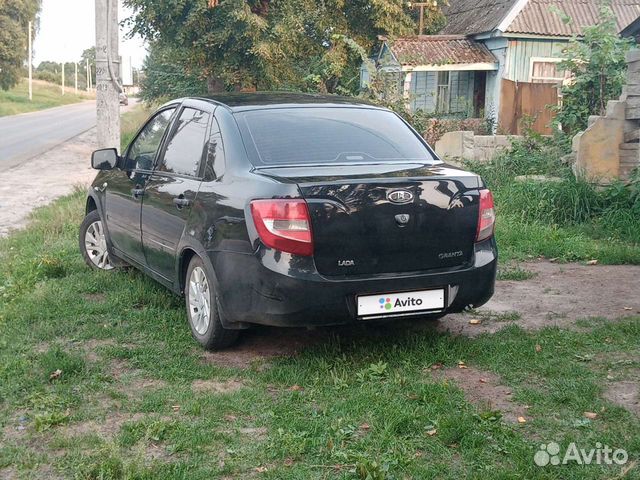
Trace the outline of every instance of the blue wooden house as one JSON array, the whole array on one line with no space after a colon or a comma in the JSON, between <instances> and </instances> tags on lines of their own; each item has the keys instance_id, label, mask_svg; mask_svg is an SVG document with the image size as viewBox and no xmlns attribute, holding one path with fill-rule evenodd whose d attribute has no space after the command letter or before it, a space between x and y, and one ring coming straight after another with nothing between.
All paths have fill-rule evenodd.
<instances>
[{"instance_id":1,"label":"blue wooden house","mask_svg":"<svg viewBox=\"0 0 640 480\"><path fill-rule=\"evenodd\" d=\"M397 75L397 81L411 108L441 114L464 114L474 116L490 116L501 123L500 115L510 105L501 105L504 99L513 103L513 85L539 83L555 88L565 80L565 73L558 68L564 49L573 37L580 36L584 27L596 24L600 18L600 9L604 3L599 0L449 0L449 5L442 9L448 22L439 35L426 35L390 39L381 37L381 47L375 59L377 68ZM640 16L640 0L611 0L610 5L616 18L618 30L622 31ZM526 105L531 111L546 109L546 105ZM562 17L569 17L573 20L567 24Z\"/></svg>"}]
</instances>

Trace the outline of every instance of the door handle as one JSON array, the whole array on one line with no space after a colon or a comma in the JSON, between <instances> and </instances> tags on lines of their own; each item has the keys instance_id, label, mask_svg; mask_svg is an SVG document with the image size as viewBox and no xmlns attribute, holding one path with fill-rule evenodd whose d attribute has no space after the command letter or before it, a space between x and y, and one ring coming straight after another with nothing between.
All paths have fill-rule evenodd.
<instances>
[{"instance_id":1,"label":"door handle","mask_svg":"<svg viewBox=\"0 0 640 480\"><path fill-rule=\"evenodd\" d=\"M174 204L176 205L178 209L181 209L190 205L191 201L187 199L182 196L180 196L173 199Z\"/></svg>"},{"instance_id":2,"label":"door handle","mask_svg":"<svg viewBox=\"0 0 640 480\"><path fill-rule=\"evenodd\" d=\"M135 188L131 190L132 195L134 199L137 199L143 196L144 196L145 190L142 188Z\"/></svg>"}]
</instances>

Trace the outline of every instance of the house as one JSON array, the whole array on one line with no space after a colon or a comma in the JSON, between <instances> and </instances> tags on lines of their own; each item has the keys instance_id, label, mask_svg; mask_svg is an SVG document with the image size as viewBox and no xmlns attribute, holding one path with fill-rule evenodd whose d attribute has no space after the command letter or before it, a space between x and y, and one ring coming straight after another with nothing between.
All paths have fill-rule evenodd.
<instances>
[{"instance_id":1,"label":"house","mask_svg":"<svg viewBox=\"0 0 640 480\"><path fill-rule=\"evenodd\" d=\"M636 42L640 42L640 17L639 17L623 29L620 33L622 37L634 39Z\"/></svg>"},{"instance_id":2,"label":"house","mask_svg":"<svg viewBox=\"0 0 640 480\"><path fill-rule=\"evenodd\" d=\"M563 50L574 36L580 36L584 27L596 24L600 19L600 9L603 4L600 0L449 0L449 5L442 9L448 22L439 34L397 38L392 40L385 38L376 61L379 70L399 73L399 82L410 107L433 113L482 115L492 118L507 132L518 133L520 119L526 114L537 118L534 128L542 133L549 133L552 111L546 106L558 101L557 87L566 75L557 67L563 56ZM622 31L640 17L640 0L611 0L610 5L616 18L618 31ZM570 22L563 21L565 17L571 18Z\"/></svg>"}]
</instances>

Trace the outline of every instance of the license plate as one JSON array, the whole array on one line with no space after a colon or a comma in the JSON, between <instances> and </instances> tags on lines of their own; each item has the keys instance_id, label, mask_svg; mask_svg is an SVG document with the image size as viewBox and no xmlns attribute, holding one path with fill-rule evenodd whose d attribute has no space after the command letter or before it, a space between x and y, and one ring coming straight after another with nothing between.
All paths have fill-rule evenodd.
<instances>
[{"instance_id":1,"label":"license plate","mask_svg":"<svg viewBox=\"0 0 640 480\"><path fill-rule=\"evenodd\" d=\"M358 306L357 311L358 316L387 315L391 315L400 313L433 310L440 310L444 309L445 303L445 294L444 289L436 289L434 290L425 290L408 292L379 294L375 295L358 296L357 299Z\"/></svg>"}]
</instances>

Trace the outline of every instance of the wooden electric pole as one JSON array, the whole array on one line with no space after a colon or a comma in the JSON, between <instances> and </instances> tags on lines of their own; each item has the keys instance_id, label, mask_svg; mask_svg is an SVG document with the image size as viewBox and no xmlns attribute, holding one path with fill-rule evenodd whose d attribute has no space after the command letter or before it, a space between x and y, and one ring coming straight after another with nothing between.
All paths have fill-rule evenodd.
<instances>
[{"instance_id":1,"label":"wooden electric pole","mask_svg":"<svg viewBox=\"0 0 640 480\"><path fill-rule=\"evenodd\" d=\"M87 57L86 62L86 89L88 93L91 89L91 74L89 62L89 60Z\"/></svg>"},{"instance_id":2,"label":"wooden electric pole","mask_svg":"<svg viewBox=\"0 0 640 480\"><path fill-rule=\"evenodd\" d=\"M61 76L62 74L61 81L61 93L64 97L65 91L65 61L61 62Z\"/></svg>"},{"instance_id":3,"label":"wooden electric pole","mask_svg":"<svg viewBox=\"0 0 640 480\"><path fill-rule=\"evenodd\" d=\"M118 21L118 0L95 0L96 27L96 82L97 139L99 148L120 148L120 126L119 95L121 88L118 80L119 68L118 42L119 38Z\"/></svg>"},{"instance_id":4,"label":"wooden electric pole","mask_svg":"<svg viewBox=\"0 0 640 480\"><path fill-rule=\"evenodd\" d=\"M32 22L28 22L28 81L28 88L29 100L32 101L33 92L32 85Z\"/></svg>"},{"instance_id":5,"label":"wooden electric pole","mask_svg":"<svg viewBox=\"0 0 640 480\"><path fill-rule=\"evenodd\" d=\"M408 8L414 8L418 7L420 11L419 16L419 35L423 35L424 27L424 11L425 7L429 7L431 3L423 2L409 2L408 6L410 7Z\"/></svg>"},{"instance_id":6,"label":"wooden electric pole","mask_svg":"<svg viewBox=\"0 0 640 480\"><path fill-rule=\"evenodd\" d=\"M75 78L74 76L75 82L75 93L77 96L78 92L78 66L77 62L74 63L75 71Z\"/></svg>"}]
</instances>

